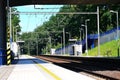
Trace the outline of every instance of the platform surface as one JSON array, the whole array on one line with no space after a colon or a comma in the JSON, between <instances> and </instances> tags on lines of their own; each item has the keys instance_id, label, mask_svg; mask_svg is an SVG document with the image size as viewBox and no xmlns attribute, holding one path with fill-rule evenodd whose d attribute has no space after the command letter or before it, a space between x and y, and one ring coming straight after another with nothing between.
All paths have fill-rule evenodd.
<instances>
[{"instance_id":1,"label":"platform surface","mask_svg":"<svg viewBox=\"0 0 120 80\"><path fill-rule=\"evenodd\" d=\"M94 79L89 77L73 71L60 67L49 62L42 60L36 58L31 56L26 55L22 55L19 60L17 64L13 64L9 66L1 66L0 69L0 80L96 80Z\"/></svg>"}]
</instances>

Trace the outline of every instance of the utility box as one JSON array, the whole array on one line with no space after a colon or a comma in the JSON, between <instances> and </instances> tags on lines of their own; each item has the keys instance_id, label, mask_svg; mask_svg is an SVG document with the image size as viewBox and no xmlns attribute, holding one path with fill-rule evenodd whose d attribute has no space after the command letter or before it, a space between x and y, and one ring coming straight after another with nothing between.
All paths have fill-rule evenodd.
<instances>
[{"instance_id":1,"label":"utility box","mask_svg":"<svg viewBox=\"0 0 120 80\"><path fill-rule=\"evenodd\" d=\"M118 59L120 56L120 48L118 46Z\"/></svg>"},{"instance_id":2,"label":"utility box","mask_svg":"<svg viewBox=\"0 0 120 80\"><path fill-rule=\"evenodd\" d=\"M57 49L51 49L51 55L55 54L55 50Z\"/></svg>"},{"instance_id":3,"label":"utility box","mask_svg":"<svg viewBox=\"0 0 120 80\"><path fill-rule=\"evenodd\" d=\"M11 49L14 55L14 57L18 57L19 55L19 47L17 43L16 42L12 42L11 45Z\"/></svg>"},{"instance_id":4,"label":"utility box","mask_svg":"<svg viewBox=\"0 0 120 80\"><path fill-rule=\"evenodd\" d=\"M80 55L82 54L82 45L80 44L81 45L76 44L74 45L73 46L73 55L77 55L75 56Z\"/></svg>"}]
</instances>

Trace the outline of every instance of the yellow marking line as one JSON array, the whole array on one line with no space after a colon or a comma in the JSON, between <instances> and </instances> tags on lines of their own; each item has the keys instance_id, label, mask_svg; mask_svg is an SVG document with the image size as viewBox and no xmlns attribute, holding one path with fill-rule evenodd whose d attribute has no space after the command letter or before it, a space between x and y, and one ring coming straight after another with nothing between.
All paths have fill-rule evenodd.
<instances>
[{"instance_id":1,"label":"yellow marking line","mask_svg":"<svg viewBox=\"0 0 120 80\"><path fill-rule=\"evenodd\" d=\"M61 78L56 75L46 68L37 62L35 61L32 62L36 63L36 65L40 67L42 69L47 73L52 76L55 80L61 80Z\"/></svg>"},{"instance_id":2,"label":"yellow marking line","mask_svg":"<svg viewBox=\"0 0 120 80\"><path fill-rule=\"evenodd\" d=\"M33 60L32 60L35 64L36 62L36 65L42 69L47 73L52 76L55 80L62 80L62 79L49 70L37 62Z\"/></svg>"}]
</instances>

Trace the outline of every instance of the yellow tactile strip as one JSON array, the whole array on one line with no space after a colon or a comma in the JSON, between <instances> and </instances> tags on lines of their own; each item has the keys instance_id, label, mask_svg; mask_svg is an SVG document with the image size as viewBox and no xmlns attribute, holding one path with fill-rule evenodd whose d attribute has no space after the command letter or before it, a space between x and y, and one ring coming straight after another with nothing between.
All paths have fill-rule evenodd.
<instances>
[{"instance_id":1,"label":"yellow tactile strip","mask_svg":"<svg viewBox=\"0 0 120 80\"><path fill-rule=\"evenodd\" d=\"M37 66L43 70L52 77L56 80L62 80L62 79L52 72L46 68L42 65L40 64L36 61L31 59ZM27 56L28 58L30 57L28 56Z\"/></svg>"},{"instance_id":2,"label":"yellow tactile strip","mask_svg":"<svg viewBox=\"0 0 120 80\"><path fill-rule=\"evenodd\" d=\"M35 64L36 62L37 67L38 66L47 73L51 76L56 80L60 80L62 79L49 70L37 62L33 60L32 60Z\"/></svg>"}]
</instances>

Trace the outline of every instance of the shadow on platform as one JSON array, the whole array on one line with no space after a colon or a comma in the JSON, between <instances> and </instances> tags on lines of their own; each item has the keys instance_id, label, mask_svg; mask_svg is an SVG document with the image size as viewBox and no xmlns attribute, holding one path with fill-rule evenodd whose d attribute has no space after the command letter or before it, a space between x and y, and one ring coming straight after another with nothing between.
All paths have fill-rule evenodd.
<instances>
[{"instance_id":1,"label":"shadow on platform","mask_svg":"<svg viewBox=\"0 0 120 80\"><path fill-rule=\"evenodd\" d=\"M48 63L44 61L39 59L33 58L31 59L14 59L12 62L12 64L17 64L15 65L20 64L35 64L39 63L40 64ZM35 63L36 61L37 63ZM34 61L35 61L35 62L34 63Z\"/></svg>"}]
</instances>

